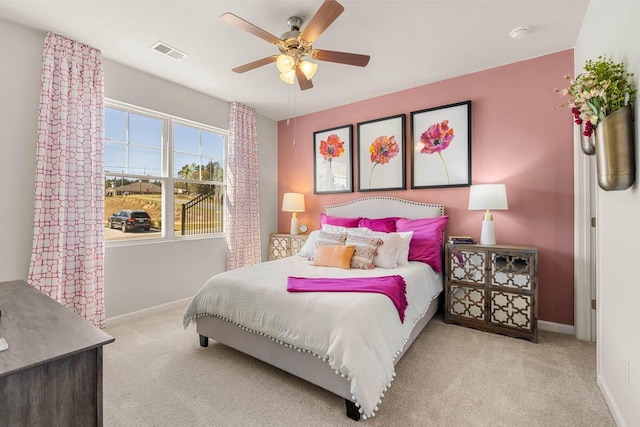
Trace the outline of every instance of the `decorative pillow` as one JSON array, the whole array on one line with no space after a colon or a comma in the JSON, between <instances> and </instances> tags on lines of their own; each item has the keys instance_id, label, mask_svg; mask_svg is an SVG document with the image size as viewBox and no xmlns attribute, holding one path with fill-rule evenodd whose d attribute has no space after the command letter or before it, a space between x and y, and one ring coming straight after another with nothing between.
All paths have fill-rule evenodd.
<instances>
[{"instance_id":1,"label":"decorative pillow","mask_svg":"<svg viewBox=\"0 0 640 427\"><path fill-rule=\"evenodd\" d=\"M414 232L393 233L389 233L373 231L367 228L349 229L347 234L357 234L369 237L376 237L381 239L382 243L378 247L373 263L375 267L388 268L396 268L400 262L399 258L402 256L402 264L408 264L408 256L411 237Z\"/></svg>"},{"instance_id":2,"label":"decorative pillow","mask_svg":"<svg viewBox=\"0 0 640 427\"><path fill-rule=\"evenodd\" d=\"M310 259L313 255L315 251L320 230L313 230L309 235L305 243L301 249L298 253L298 256Z\"/></svg>"},{"instance_id":3,"label":"decorative pillow","mask_svg":"<svg viewBox=\"0 0 640 427\"><path fill-rule=\"evenodd\" d=\"M314 249L312 255L307 259L313 260L320 245L344 245L347 237L347 235L342 233L332 233L321 230L318 235Z\"/></svg>"},{"instance_id":4,"label":"decorative pillow","mask_svg":"<svg viewBox=\"0 0 640 427\"><path fill-rule=\"evenodd\" d=\"M388 232L396 232L396 221L401 218L397 217L387 217L385 218L378 218L374 219L366 218L360 218L358 226L367 228L373 231Z\"/></svg>"},{"instance_id":5,"label":"decorative pillow","mask_svg":"<svg viewBox=\"0 0 640 427\"><path fill-rule=\"evenodd\" d=\"M399 219L396 223L397 231L414 231L410 244L408 260L413 261L419 261L424 262L431 266L437 272L442 272L442 249L444 233L449 216L441 216L443 217L419 219Z\"/></svg>"},{"instance_id":6,"label":"decorative pillow","mask_svg":"<svg viewBox=\"0 0 640 427\"><path fill-rule=\"evenodd\" d=\"M375 237L368 237L356 234L348 234L346 241L346 246L355 246L355 251L351 260L351 268L358 269L373 269L375 266L373 261L376 253L376 251L382 242L381 238Z\"/></svg>"},{"instance_id":7,"label":"decorative pillow","mask_svg":"<svg viewBox=\"0 0 640 427\"><path fill-rule=\"evenodd\" d=\"M321 213L321 224L327 224L345 227L349 228L353 228L357 227L360 220L360 217L355 218L351 218L332 216Z\"/></svg>"},{"instance_id":8,"label":"decorative pillow","mask_svg":"<svg viewBox=\"0 0 640 427\"><path fill-rule=\"evenodd\" d=\"M354 246L336 245L326 245L320 244L316 253L313 265L317 266L334 267L345 269L350 269L351 260L354 254L356 248Z\"/></svg>"},{"instance_id":9,"label":"decorative pillow","mask_svg":"<svg viewBox=\"0 0 640 427\"><path fill-rule=\"evenodd\" d=\"M389 233L381 239L383 243L379 246L373 261L375 266L385 268L397 268L398 264L398 256L404 240L398 233Z\"/></svg>"}]
</instances>

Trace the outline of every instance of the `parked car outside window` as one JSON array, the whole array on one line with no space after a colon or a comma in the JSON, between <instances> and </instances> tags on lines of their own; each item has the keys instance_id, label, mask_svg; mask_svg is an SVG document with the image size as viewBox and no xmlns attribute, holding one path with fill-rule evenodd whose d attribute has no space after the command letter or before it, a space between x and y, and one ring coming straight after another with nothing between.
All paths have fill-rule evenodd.
<instances>
[{"instance_id":1,"label":"parked car outside window","mask_svg":"<svg viewBox=\"0 0 640 427\"><path fill-rule=\"evenodd\" d=\"M122 210L110 216L108 220L108 228L120 228L124 232L141 229L149 232L151 225L151 219L149 215L146 211L138 210Z\"/></svg>"}]
</instances>

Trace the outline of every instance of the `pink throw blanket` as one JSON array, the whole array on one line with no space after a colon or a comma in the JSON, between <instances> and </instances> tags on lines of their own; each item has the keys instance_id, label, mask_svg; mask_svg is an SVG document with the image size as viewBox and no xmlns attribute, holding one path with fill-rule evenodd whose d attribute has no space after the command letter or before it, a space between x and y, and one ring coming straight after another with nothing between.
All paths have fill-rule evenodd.
<instances>
[{"instance_id":1,"label":"pink throw blanket","mask_svg":"<svg viewBox=\"0 0 640 427\"><path fill-rule=\"evenodd\" d=\"M391 276L348 278L309 278L289 276L287 279L287 292L367 292L380 293L385 295L390 298L398 311L401 322L404 323L405 311L408 304L406 297L406 284L402 276L398 275Z\"/></svg>"}]
</instances>

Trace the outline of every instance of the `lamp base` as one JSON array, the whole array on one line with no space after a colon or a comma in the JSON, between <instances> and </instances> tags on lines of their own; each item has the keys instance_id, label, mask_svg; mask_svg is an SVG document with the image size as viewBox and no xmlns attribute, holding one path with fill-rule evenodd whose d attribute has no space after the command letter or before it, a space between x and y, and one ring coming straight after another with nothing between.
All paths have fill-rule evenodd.
<instances>
[{"instance_id":1,"label":"lamp base","mask_svg":"<svg viewBox=\"0 0 640 427\"><path fill-rule=\"evenodd\" d=\"M298 220L297 215L296 217L292 217L291 221L290 230L290 234L294 235L298 234Z\"/></svg>"},{"instance_id":2,"label":"lamp base","mask_svg":"<svg viewBox=\"0 0 640 427\"><path fill-rule=\"evenodd\" d=\"M494 224L493 220L483 220L480 239L480 245L494 245L496 244L494 228Z\"/></svg>"}]
</instances>

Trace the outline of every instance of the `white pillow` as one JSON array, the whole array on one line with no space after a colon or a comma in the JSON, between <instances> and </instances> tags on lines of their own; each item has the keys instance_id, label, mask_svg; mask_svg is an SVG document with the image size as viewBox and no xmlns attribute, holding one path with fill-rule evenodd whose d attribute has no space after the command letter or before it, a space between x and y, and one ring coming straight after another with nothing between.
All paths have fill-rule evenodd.
<instances>
[{"instance_id":1,"label":"white pillow","mask_svg":"<svg viewBox=\"0 0 640 427\"><path fill-rule=\"evenodd\" d=\"M313 260L317 251L319 245L328 245L333 244L344 245L347 238L347 233L335 233L322 230L316 230L311 232L307 240L298 254L299 256L304 257L309 260Z\"/></svg>"},{"instance_id":2,"label":"white pillow","mask_svg":"<svg viewBox=\"0 0 640 427\"><path fill-rule=\"evenodd\" d=\"M316 249L316 246L320 230L313 230L309 235L305 243L297 255L308 259L313 256Z\"/></svg>"},{"instance_id":3,"label":"white pillow","mask_svg":"<svg viewBox=\"0 0 640 427\"><path fill-rule=\"evenodd\" d=\"M397 232L389 233L374 231L367 228L358 228L356 229L347 229L347 234L357 234L372 237L377 237L383 240L383 244L378 247L376 255L374 258L374 266L385 268L395 268L400 264L408 264L408 256L410 243L413 232Z\"/></svg>"},{"instance_id":4,"label":"white pillow","mask_svg":"<svg viewBox=\"0 0 640 427\"><path fill-rule=\"evenodd\" d=\"M405 240L397 233L388 233L388 235L382 238L383 244L378 247L378 250L374 259L374 265L383 268L397 268L398 264L398 259L401 248Z\"/></svg>"},{"instance_id":5,"label":"white pillow","mask_svg":"<svg viewBox=\"0 0 640 427\"><path fill-rule=\"evenodd\" d=\"M409 259L408 261L410 243L414 232L412 231L408 231L406 232L397 232L397 234L401 236L403 240L401 247L398 254L398 265L409 265Z\"/></svg>"},{"instance_id":6,"label":"white pillow","mask_svg":"<svg viewBox=\"0 0 640 427\"><path fill-rule=\"evenodd\" d=\"M353 230L359 230L359 228L350 228L328 224L322 224L321 226L321 230L330 232L335 233L346 233Z\"/></svg>"}]
</instances>

